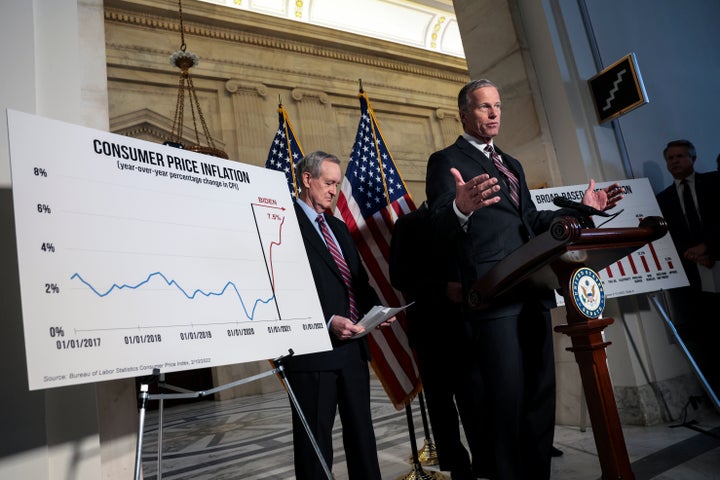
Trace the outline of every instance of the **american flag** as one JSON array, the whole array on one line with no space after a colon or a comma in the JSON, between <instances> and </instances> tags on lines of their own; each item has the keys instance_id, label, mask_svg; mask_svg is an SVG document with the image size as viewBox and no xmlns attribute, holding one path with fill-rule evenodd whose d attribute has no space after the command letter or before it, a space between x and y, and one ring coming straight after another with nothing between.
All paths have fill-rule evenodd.
<instances>
[{"instance_id":1,"label":"american flag","mask_svg":"<svg viewBox=\"0 0 720 480\"><path fill-rule=\"evenodd\" d=\"M290 192L296 198L298 191L297 182L295 176L295 163L303 158L304 154L301 146L296 139L292 126L289 120L288 115L282 104L278 105L279 126L272 143L269 151L265 166L267 168L284 172L287 180Z\"/></svg>"},{"instance_id":2,"label":"american flag","mask_svg":"<svg viewBox=\"0 0 720 480\"><path fill-rule=\"evenodd\" d=\"M361 108L361 116L355 141L336 206L335 215L346 223L360 252L374 287L385 305L394 307L404 305L404 297L390 285L388 264L391 235L395 220L400 216L416 209L382 136L378 123L366 93L361 90L359 96ZM371 350L373 368L395 408L400 409L408 405L421 388L418 371L413 351L409 345L405 317L401 314L391 327L375 330L368 336Z\"/></svg>"}]
</instances>

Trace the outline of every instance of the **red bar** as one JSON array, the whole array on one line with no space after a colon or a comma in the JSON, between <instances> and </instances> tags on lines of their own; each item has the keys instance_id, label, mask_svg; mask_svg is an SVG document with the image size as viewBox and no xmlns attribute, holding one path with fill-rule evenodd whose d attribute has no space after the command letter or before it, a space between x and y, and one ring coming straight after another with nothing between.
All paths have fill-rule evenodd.
<instances>
[{"instance_id":1,"label":"red bar","mask_svg":"<svg viewBox=\"0 0 720 480\"><path fill-rule=\"evenodd\" d=\"M638 273L632 255L629 255L628 257L633 274L635 274L636 275Z\"/></svg>"},{"instance_id":2,"label":"red bar","mask_svg":"<svg viewBox=\"0 0 720 480\"><path fill-rule=\"evenodd\" d=\"M610 266L607 266L605 270L606 270L608 278L613 278L613 274L611 269Z\"/></svg>"},{"instance_id":3,"label":"red bar","mask_svg":"<svg viewBox=\"0 0 720 480\"><path fill-rule=\"evenodd\" d=\"M650 251L655 263L657 270L660 271L662 270L659 260L653 245L652 242L648 244Z\"/></svg>"},{"instance_id":4,"label":"red bar","mask_svg":"<svg viewBox=\"0 0 720 480\"><path fill-rule=\"evenodd\" d=\"M668 260L668 265L671 270L674 269L672 261Z\"/></svg>"},{"instance_id":5,"label":"red bar","mask_svg":"<svg viewBox=\"0 0 720 480\"><path fill-rule=\"evenodd\" d=\"M640 256L640 257L646 273L648 273L650 272L648 264L645 256L643 255Z\"/></svg>"},{"instance_id":6,"label":"red bar","mask_svg":"<svg viewBox=\"0 0 720 480\"><path fill-rule=\"evenodd\" d=\"M621 261L618 261L617 263L620 273L620 274L623 278L625 275L625 271L624 269ZM632 260L631 261L632 263Z\"/></svg>"}]
</instances>

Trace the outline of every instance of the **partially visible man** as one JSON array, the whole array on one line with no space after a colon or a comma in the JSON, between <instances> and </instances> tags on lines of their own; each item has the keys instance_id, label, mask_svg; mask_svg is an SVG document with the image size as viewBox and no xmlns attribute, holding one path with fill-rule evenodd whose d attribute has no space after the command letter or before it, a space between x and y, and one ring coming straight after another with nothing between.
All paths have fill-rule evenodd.
<instances>
[{"instance_id":1,"label":"partially visible man","mask_svg":"<svg viewBox=\"0 0 720 480\"><path fill-rule=\"evenodd\" d=\"M682 258L684 268L693 289L700 291L700 277L698 271L698 265L710 268L720 255L720 211L717 207L717 194L720 187L720 176L719 172L698 173L693 170L697 156L695 146L689 140L676 140L668 143L663 152L667 168L675 180L672 184L657 195L658 203L667 222L673 242Z\"/></svg>"},{"instance_id":2,"label":"partially visible man","mask_svg":"<svg viewBox=\"0 0 720 480\"><path fill-rule=\"evenodd\" d=\"M333 347L331 351L290 357L286 361L286 374L328 467L333 466L332 430L338 409L343 429L343 441L350 480L381 480L370 407L369 362L370 355L366 337L355 338L365 329L355 324L362 315L379 302L378 296L369 283L368 277L347 226L334 216L324 214L330 209L342 177L339 160L336 156L316 150L296 164L296 174L300 187L299 197L295 204L295 210L324 316L327 322ZM315 480L327 478L297 414L293 408L293 435L295 472L297 480ZM389 324L393 318L380 326Z\"/></svg>"},{"instance_id":3,"label":"partially visible man","mask_svg":"<svg viewBox=\"0 0 720 480\"><path fill-rule=\"evenodd\" d=\"M464 293L497 263L536 235L547 230L554 218L564 215L577 216L573 210L538 211L532 201L521 163L493 145L493 139L499 132L502 105L497 87L490 80L469 81L458 93L458 106L464 132L452 145L431 155L428 162L426 188L434 231L445 237L446 247L455 253ZM549 478L555 415L555 376L551 325L549 308L555 306L553 292L547 290L531 291L524 289L482 310L466 310L466 316L472 337L473 367L481 380L475 387L482 395L479 424L487 424L492 441L493 471L487 476L495 480L540 480ZM611 209L622 197L622 190L617 184L596 191L592 179L581 202L600 210Z\"/></svg>"},{"instance_id":4,"label":"partially visible man","mask_svg":"<svg viewBox=\"0 0 720 480\"><path fill-rule=\"evenodd\" d=\"M488 451L487 446L480 443L482 439L489 439L484 430L479 432L473 418L475 406L468 368L472 354L466 324L462 320L462 294L451 252L436 240L431 228L427 201L423 203L419 208L399 218L393 227L389 261L389 272L392 285L402 292L407 302L413 302L406 312L410 344L416 353L438 457L440 470L451 471L451 480L473 480L481 471L484 456ZM462 421L463 428L472 458L462 442L459 417Z\"/></svg>"},{"instance_id":5,"label":"partially visible man","mask_svg":"<svg viewBox=\"0 0 720 480\"><path fill-rule=\"evenodd\" d=\"M690 141L682 139L669 142L663 151L667 169L674 178L673 184L657 195L658 204L667 223L671 237L681 259L683 267L690 283L689 287L669 290L671 314L680 334L706 377L710 377L716 389L720 387L715 339L720 330L708 316L720 303L720 294L703 291L701 274L708 275L715 262L720 259L720 211L716 195L720 190L720 173L716 171L705 173L694 172L694 167L697 156L695 147Z\"/></svg>"}]
</instances>

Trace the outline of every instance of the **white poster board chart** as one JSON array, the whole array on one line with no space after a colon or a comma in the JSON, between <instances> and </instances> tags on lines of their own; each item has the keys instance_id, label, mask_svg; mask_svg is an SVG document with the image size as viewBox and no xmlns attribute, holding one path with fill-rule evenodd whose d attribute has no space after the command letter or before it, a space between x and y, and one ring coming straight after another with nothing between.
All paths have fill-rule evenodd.
<instances>
[{"instance_id":1,"label":"white poster board chart","mask_svg":"<svg viewBox=\"0 0 720 480\"><path fill-rule=\"evenodd\" d=\"M284 173L8 110L8 121L21 298L29 385L30 390L148 375L157 367L163 373L281 357L291 349L297 354L328 350L331 346Z\"/></svg>"},{"instance_id":2,"label":"white poster board chart","mask_svg":"<svg viewBox=\"0 0 720 480\"><path fill-rule=\"evenodd\" d=\"M664 237L648 244L620 260L598 272L607 298L611 298L681 287L689 284L678 254L668 232ZM637 227L641 218L649 216L662 216L654 194L647 178L616 181L625 189L625 196L615 208L606 212L612 214L622 209L621 213L611 220L598 216L592 217L597 227L616 228ZM554 196L562 196L580 203L587 185L579 185L531 190L532 198L537 208L543 210L558 210L553 203ZM617 182L596 183L596 188L603 188ZM564 299L556 294L558 305L564 305Z\"/></svg>"}]
</instances>

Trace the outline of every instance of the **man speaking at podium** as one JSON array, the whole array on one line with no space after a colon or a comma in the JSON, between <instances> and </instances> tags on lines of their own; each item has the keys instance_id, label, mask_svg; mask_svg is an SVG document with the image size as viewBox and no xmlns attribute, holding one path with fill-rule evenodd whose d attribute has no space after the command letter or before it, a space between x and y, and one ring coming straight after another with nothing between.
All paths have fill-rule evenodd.
<instances>
[{"instance_id":1,"label":"man speaking at podium","mask_svg":"<svg viewBox=\"0 0 720 480\"><path fill-rule=\"evenodd\" d=\"M332 431L336 413L339 409L343 432L343 440L349 480L381 480L376 444L370 410L369 360L370 354L366 337L353 338L365 329L354 323L380 301L371 285L347 226L340 220L325 213L331 206L342 178L339 160L336 156L319 151L306 155L296 166L297 178L301 188L295 211L324 316L327 322L333 349L329 351L289 357L286 361L287 378L297 397L300 407L317 442L328 468L332 467ZM293 408L293 437L296 480L319 480L327 477L297 414ZM394 317L379 325L383 327L394 321Z\"/></svg>"},{"instance_id":2,"label":"man speaking at podium","mask_svg":"<svg viewBox=\"0 0 720 480\"><path fill-rule=\"evenodd\" d=\"M553 219L562 215L580 216L574 210L538 211L532 202L521 163L494 145L493 139L499 132L502 105L497 87L491 81L483 79L469 82L459 91L458 106L464 132L453 144L430 155L427 167L426 192L431 211L432 228L447 241L447 246L457 257L464 293L496 264L534 236L548 229ZM493 450L490 456L495 464L484 467L482 474L494 479L533 480L548 479L555 420L555 378L551 323L549 309L555 306L553 291L519 292L510 298L479 311L466 309L465 314L471 333L472 367L482 382L474 386L481 399L477 423L488 426ZM621 189L617 184L595 191L592 179L581 203L599 210L611 209L622 197Z\"/></svg>"}]
</instances>

